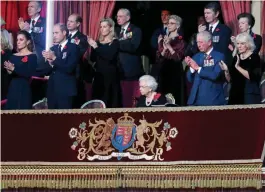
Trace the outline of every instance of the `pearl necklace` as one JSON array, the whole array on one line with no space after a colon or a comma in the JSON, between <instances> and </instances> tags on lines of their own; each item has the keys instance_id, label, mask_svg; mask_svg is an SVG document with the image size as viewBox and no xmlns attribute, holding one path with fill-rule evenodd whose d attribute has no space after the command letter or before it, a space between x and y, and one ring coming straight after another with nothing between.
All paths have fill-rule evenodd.
<instances>
[{"instance_id":1,"label":"pearl necklace","mask_svg":"<svg viewBox=\"0 0 265 192\"><path fill-rule=\"evenodd\" d=\"M150 106L152 103L154 97L154 93L153 92L150 98L152 99L149 101L147 101L147 97L146 96L145 102L146 106Z\"/></svg>"}]
</instances>

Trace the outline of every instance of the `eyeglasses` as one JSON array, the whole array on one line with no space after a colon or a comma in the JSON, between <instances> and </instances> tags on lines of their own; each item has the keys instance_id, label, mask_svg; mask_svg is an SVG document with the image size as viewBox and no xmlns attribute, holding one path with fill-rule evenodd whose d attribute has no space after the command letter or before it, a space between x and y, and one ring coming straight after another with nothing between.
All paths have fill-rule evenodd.
<instances>
[{"instance_id":1,"label":"eyeglasses","mask_svg":"<svg viewBox=\"0 0 265 192\"><path fill-rule=\"evenodd\" d=\"M175 23L169 22L171 23L167 23L171 25L177 24Z\"/></svg>"},{"instance_id":2,"label":"eyeglasses","mask_svg":"<svg viewBox=\"0 0 265 192\"><path fill-rule=\"evenodd\" d=\"M140 88L144 88L142 89L148 88L148 86L139 86Z\"/></svg>"}]
</instances>

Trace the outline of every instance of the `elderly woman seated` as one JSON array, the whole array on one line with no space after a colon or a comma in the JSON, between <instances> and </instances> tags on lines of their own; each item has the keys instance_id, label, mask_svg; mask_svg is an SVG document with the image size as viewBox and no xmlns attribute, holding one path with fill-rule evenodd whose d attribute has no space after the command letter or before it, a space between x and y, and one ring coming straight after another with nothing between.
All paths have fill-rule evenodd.
<instances>
[{"instance_id":1,"label":"elderly woman seated","mask_svg":"<svg viewBox=\"0 0 265 192\"><path fill-rule=\"evenodd\" d=\"M165 96L160 94L160 93L155 92L156 90L158 85L154 77L153 77L149 75L145 75L141 77L140 76L139 83L140 91L141 95L137 103L136 107L150 107L161 106L165 106L167 102L167 100Z\"/></svg>"}]
</instances>

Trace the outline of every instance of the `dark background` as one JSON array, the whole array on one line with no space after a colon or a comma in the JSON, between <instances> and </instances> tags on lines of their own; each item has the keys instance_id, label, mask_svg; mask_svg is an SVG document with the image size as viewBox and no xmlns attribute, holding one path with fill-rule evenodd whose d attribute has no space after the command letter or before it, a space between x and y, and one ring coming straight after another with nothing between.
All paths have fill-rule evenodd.
<instances>
[{"instance_id":1,"label":"dark background","mask_svg":"<svg viewBox=\"0 0 265 192\"><path fill-rule=\"evenodd\" d=\"M117 12L120 8L128 8L131 12L131 23L136 25L142 29L143 37L142 46L144 55L150 55L150 41L153 31L161 25L161 10L167 9L173 14L180 16L183 20L182 27L184 34L184 38L187 43L190 37L193 33L197 32L197 16L203 16L204 10L204 6L210 1L141 1L143 2L137 1L116 1L116 5L113 14L113 19L115 19ZM221 14L220 16L221 23L223 22Z\"/></svg>"}]
</instances>

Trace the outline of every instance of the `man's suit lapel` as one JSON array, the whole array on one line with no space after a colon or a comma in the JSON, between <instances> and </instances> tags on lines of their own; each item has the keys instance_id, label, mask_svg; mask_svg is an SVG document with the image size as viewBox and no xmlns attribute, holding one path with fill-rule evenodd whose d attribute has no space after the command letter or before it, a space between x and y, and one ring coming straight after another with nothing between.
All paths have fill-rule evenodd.
<instances>
[{"instance_id":1,"label":"man's suit lapel","mask_svg":"<svg viewBox=\"0 0 265 192\"><path fill-rule=\"evenodd\" d=\"M126 35L127 33L131 32L132 28L131 30L132 27L132 24L130 23L125 32Z\"/></svg>"},{"instance_id":2,"label":"man's suit lapel","mask_svg":"<svg viewBox=\"0 0 265 192\"><path fill-rule=\"evenodd\" d=\"M77 31L74 36L71 37L71 39L75 39L76 37L79 38L80 32L81 31Z\"/></svg>"}]
</instances>

